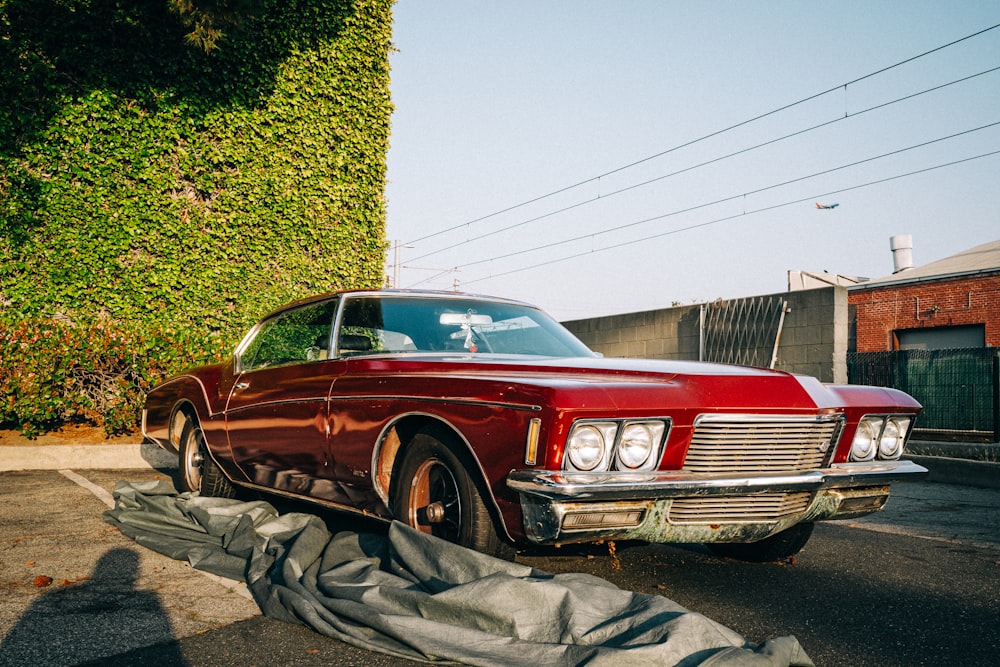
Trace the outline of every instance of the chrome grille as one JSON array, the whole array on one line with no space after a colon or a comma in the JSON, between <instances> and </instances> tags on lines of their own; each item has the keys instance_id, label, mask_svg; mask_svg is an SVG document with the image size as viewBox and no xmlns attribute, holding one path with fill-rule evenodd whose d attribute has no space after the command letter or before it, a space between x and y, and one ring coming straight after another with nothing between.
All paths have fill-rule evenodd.
<instances>
[{"instance_id":1,"label":"chrome grille","mask_svg":"<svg viewBox=\"0 0 1000 667\"><path fill-rule=\"evenodd\" d=\"M683 469L687 471L703 473L737 473L798 472L822 468L831 454L842 425L840 418L814 417L735 415L702 415L696 420L694 431Z\"/></svg>"},{"instance_id":2,"label":"chrome grille","mask_svg":"<svg viewBox=\"0 0 1000 667\"><path fill-rule=\"evenodd\" d=\"M776 521L786 517L802 513L808 508L813 494L809 492L762 494L746 496L710 497L704 496L674 499L669 507L668 522L678 524L691 524Z\"/></svg>"}]
</instances>

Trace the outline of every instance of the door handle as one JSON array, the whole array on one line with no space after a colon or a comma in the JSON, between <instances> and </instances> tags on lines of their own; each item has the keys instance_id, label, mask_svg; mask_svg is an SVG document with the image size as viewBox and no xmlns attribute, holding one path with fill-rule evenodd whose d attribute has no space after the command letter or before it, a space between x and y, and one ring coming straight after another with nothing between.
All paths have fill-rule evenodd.
<instances>
[{"instance_id":1,"label":"door handle","mask_svg":"<svg viewBox=\"0 0 1000 667\"><path fill-rule=\"evenodd\" d=\"M237 390L243 390L249 387L249 382L239 382L235 384L234 389Z\"/></svg>"}]
</instances>

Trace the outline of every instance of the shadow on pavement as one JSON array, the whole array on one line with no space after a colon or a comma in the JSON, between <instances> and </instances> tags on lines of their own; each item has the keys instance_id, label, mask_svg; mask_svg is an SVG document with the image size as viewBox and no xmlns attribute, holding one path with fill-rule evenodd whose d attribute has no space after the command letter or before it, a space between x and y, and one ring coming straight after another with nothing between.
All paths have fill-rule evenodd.
<instances>
[{"instance_id":1,"label":"shadow on pavement","mask_svg":"<svg viewBox=\"0 0 1000 667\"><path fill-rule=\"evenodd\" d=\"M175 638L169 619L156 594L151 591L137 590L135 586L139 573L139 554L131 548L114 548L99 559L90 577L74 582L55 582L37 581L36 585L53 584L57 587L44 593L31 604L0 645L0 664L25 664L40 665L77 664L82 660L98 660L150 642L173 642ZM164 656L160 664L179 665L185 664L178 651L177 656ZM138 642L133 638L138 635L142 639Z\"/></svg>"}]
</instances>

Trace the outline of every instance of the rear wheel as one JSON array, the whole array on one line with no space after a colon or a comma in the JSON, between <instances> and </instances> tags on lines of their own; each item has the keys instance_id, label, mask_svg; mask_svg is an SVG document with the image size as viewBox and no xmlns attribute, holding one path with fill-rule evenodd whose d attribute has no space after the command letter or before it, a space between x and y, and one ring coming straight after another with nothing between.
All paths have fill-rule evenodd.
<instances>
[{"instance_id":1,"label":"rear wheel","mask_svg":"<svg viewBox=\"0 0 1000 667\"><path fill-rule=\"evenodd\" d=\"M512 559L515 551L498 537L492 520L481 493L460 457L432 433L420 432L411 439L394 473L392 481L392 510L395 517L422 532L501 558Z\"/></svg>"},{"instance_id":2,"label":"rear wheel","mask_svg":"<svg viewBox=\"0 0 1000 667\"><path fill-rule=\"evenodd\" d=\"M181 432L179 452L181 486L184 491L197 492L204 496L231 498L235 496L235 489L209 455L202 430L196 419L188 416Z\"/></svg>"},{"instance_id":3,"label":"rear wheel","mask_svg":"<svg viewBox=\"0 0 1000 667\"><path fill-rule=\"evenodd\" d=\"M814 523L806 522L795 525L786 530L759 541L750 543L709 543L708 547L715 555L750 562L769 562L783 560L795 555L803 548L808 541L813 531Z\"/></svg>"}]
</instances>

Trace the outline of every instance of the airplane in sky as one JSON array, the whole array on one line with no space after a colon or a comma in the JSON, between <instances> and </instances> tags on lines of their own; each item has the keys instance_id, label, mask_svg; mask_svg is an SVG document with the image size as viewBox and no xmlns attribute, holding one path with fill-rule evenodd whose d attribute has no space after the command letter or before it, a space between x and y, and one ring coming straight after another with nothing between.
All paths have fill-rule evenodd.
<instances>
[{"instance_id":1,"label":"airplane in sky","mask_svg":"<svg viewBox=\"0 0 1000 667\"><path fill-rule=\"evenodd\" d=\"M816 204L816 208L819 209L834 209L839 206L839 203L835 203L826 205L821 205L821 204L817 202Z\"/></svg>"}]
</instances>

